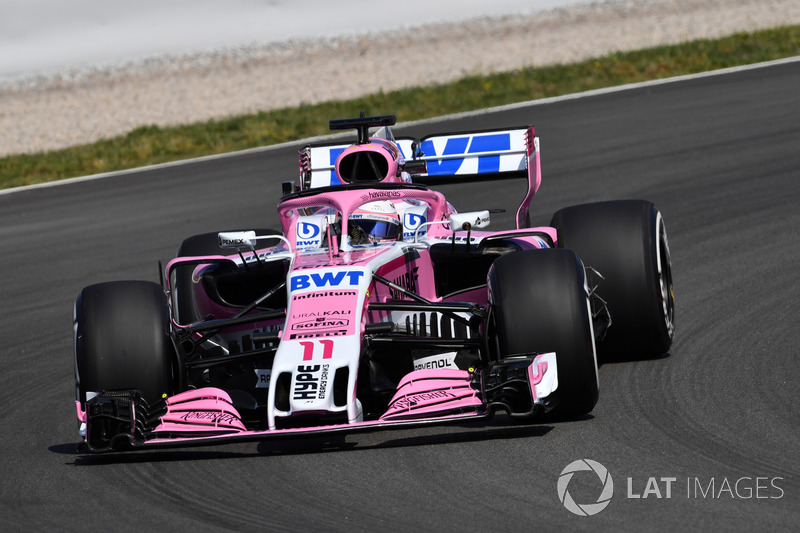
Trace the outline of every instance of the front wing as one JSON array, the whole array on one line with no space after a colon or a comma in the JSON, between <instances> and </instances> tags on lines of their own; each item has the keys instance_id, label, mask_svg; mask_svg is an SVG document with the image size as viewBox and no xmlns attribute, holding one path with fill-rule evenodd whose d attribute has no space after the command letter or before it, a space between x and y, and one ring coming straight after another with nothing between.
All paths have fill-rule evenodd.
<instances>
[{"instance_id":1,"label":"front wing","mask_svg":"<svg viewBox=\"0 0 800 533\"><path fill-rule=\"evenodd\" d=\"M168 398L158 406L147 406L137 391L104 391L87 401L85 412L77 403L78 417L85 426L85 440L83 444L91 453L173 446L205 445L335 433L348 433L389 428L400 428L490 418L498 408L516 417L529 419L549 411L557 404L558 373L555 353L508 358L477 371L446 369L425 369L412 372L402 379L386 411L379 419L354 423L285 429L255 430L246 428L229 395L223 390L211 387L186 391Z\"/></svg>"}]
</instances>

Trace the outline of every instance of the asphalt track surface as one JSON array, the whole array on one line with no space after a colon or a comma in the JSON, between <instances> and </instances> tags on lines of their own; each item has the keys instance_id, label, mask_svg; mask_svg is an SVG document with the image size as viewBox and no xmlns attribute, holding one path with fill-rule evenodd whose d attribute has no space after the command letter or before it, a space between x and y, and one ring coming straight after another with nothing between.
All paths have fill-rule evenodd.
<instances>
[{"instance_id":1,"label":"asphalt track surface","mask_svg":"<svg viewBox=\"0 0 800 533\"><path fill-rule=\"evenodd\" d=\"M3 530L261 530L523 531L564 529L629 531L652 530L796 530L800 521L800 367L797 360L800 245L800 62L497 112L414 128L409 134L534 123L541 138L544 182L533 204L535 224L547 224L552 212L565 205L617 198L647 198L658 204L668 225L677 300L677 334L671 353L649 360L610 362L600 368L601 396L591 416L565 423L520 426L498 416L489 426L465 425L352 435L337 441L299 440L98 456L80 455L73 403L72 304L83 285L112 279L158 279L157 261L170 259L186 235L229 228L275 226L280 180L296 175L295 146L96 180L0 195L2 367L0 393L3 460L0 467L0 524ZM556 484L565 466L584 457L602 463L613 477L614 495L606 509L590 518L573 515L559 501ZM506 181L443 188L458 209L506 207L494 227L508 224L524 185ZM568 488L577 503L595 503L601 482L590 472L577 473Z\"/></svg>"}]
</instances>

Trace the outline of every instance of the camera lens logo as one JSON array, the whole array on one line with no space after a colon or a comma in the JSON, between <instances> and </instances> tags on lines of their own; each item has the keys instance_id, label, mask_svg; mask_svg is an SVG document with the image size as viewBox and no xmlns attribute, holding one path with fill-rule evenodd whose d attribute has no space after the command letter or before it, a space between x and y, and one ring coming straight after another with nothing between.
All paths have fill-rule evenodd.
<instances>
[{"instance_id":1,"label":"camera lens logo","mask_svg":"<svg viewBox=\"0 0 800 533\"><path fill-rule=\"evenodd\" d=\"M581 516L592 516L604 510L608 505L613 495L613 481L611 475L603 465L595 461L588 459L582 459L570 463L561 473L558 481L557 488L559 499L566 509L575 514ZM591 471L596 474L603 486L602 491L597 499L596 503L580 504L576 503L571 496L568 490L568 486L575 473L582 471Z\"/></svg>"}]
</instances>

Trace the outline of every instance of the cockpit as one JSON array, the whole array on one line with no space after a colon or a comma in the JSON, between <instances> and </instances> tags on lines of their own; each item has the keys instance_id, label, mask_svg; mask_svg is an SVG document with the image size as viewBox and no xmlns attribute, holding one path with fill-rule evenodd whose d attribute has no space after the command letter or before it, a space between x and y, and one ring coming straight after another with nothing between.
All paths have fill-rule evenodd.
<instances>
[{"instance_id":1,"label":"cockpit","mask_svg":"<svg viewBox=\"0 0 800 533\"><path fill-rule=\"evenodd\" d=\"M428 220L430 205L422 200L406 198L395 200L378 200L368 201L358 206L347 214L346 235L342 236L342 213L334 207L327 205L313 205L294 210L294 226L297 250L305 250L326 249L331 245L330 240L334 238L353 247L372 246L399 241L411 241L426 234L424 225Z\"/></svg>"}]
</instances>

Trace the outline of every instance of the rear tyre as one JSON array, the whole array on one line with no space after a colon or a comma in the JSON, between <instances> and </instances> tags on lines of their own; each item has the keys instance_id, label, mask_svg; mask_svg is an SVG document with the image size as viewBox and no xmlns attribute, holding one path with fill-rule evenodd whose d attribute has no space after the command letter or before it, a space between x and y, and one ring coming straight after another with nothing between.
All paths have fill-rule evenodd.
<instances>
[{"instance_id":1,"label":"rear tyre","mask_svg":"<svg viewBox=\"0 0 800 533\"><path fill-rule=\"evenodd\" d=\"M193 297L192 273L195 267L176 267L175 272L175 280L173 291L177 296L176 300L177 317L179 324L187 324L206 318L198 315ZM224 249L219 246L218 231L196 235L185 239L178 250L176 257L183 257L217 255L231 255L232 251L228 249ZM272 229L255 229L257 235L280 235L282 232Z\"/></svg>"},{"instance_id":2,"label":"rear tyre","mask_svg":"<svg viewBox=\"0 0 800 533\"><path fill-rule=\"evenodd\" d=\"M159 284L142 281L121 281L92 285L83 289L75 304L75 377L77 398L85 410L87 392L137 389L150 406L173 392L172 365L172 346L169 336L169 322L167 302Z\"/></svg>"},{"instance_id":3,"label":"rear tyre","mask_svg":"<svg viewBox=\"0 0 800 533\"><path fill-rule=\"evenodd\" d=\"M599 387L592 326L584 280L585 274L580 260L569 250L546 249L511 253L498 258L493 264L488 276L490 293L491 313L489 338L494 340L494 346L490 348L500 360L518 354L555 352L558 365L558 404L551 414L556 417L576 417L590 412L597 402Z\"/></svg>"},{"instance_id":4,"label":"rear tyre","mask_svg":"<svg viewBox=\"0 0 800 533\"><path fill-rule=\"evenodd\" d=\"M597 342L600 355L620 355L628 357L643 357L661 355L669 350L674 336L674 296L670 255L665 226L661 214L651 202L636 200L625 200L579 205L566 208L555 213L550 224L558 230L559 248L570 248L580 257L585 265L598 271L605 278L599 282L596 292L598 296L607 302L612 322L604 339Z\"/></svg>"}]
</instances>

